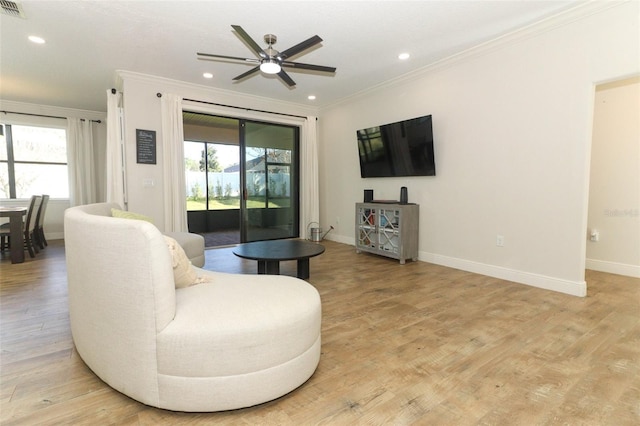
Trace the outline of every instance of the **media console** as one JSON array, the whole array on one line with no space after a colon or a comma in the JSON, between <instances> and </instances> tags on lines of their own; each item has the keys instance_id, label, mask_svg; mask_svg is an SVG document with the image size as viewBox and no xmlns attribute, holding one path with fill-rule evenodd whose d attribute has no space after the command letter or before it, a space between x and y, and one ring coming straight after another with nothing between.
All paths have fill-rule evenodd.
<instances>
[{"instance_id":1,"label":"media console","mask_svg":"<svg viewBox=\"0 0 640 426\"><path fill-rule=\"evenodd\" d=\"M400 260L400 264L404 264L407 259L416 261L418 257L418 239L419 205L415 204L399 204L391 202L379 202L356 203L355 225L356 233L356 251L359 253L364 251Z\"/></svg>"}]
</instances>

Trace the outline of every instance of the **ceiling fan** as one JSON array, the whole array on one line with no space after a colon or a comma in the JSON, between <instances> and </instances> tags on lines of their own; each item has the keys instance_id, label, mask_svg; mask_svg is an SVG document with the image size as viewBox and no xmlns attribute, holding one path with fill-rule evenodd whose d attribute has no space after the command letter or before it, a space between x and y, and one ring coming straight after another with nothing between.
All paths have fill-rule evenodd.
<instances>
[{"instance_id":1,"label":"ceiling fan","mask_svg":"<svg viewBox=\"0 0 640 426\"><path fill-rule=\"evenodd\" d=\"M276 36L272 34L265 34L264 39L268 46L264 49L259 46L244 30L244 29L236 24L231 26L259 58L245 58L221 55L202 53L197 53L198 59L207 60L225 60L238 61L251 64L257 64L254 68L244 73L237 76L232 80L237 81L255 74L260 71L266 74L276 74L290 87L294 87L296 83L291 78L285 71L284 68L289 68L292 70L307 70L330 73L334 73L337 68L289 61L286 59L301 53L310 48L322 42L322 39L316 35L292 47L281 52L276 51L273 47L277 40Z\"/></svg>"}]
</instances>

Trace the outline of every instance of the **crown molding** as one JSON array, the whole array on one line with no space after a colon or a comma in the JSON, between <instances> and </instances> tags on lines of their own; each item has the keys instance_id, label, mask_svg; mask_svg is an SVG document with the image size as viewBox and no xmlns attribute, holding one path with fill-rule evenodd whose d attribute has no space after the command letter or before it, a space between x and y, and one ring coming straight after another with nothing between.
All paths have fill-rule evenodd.
<instances>
[{"instance_id":1,"label":"crown molding","mask_svg":"<svg viewBox=\"0 0 640 426\"><path fill-rule=\"evenodd\" d=\"M318 112L318 108L296 103L276 100L271 98L256 96L228 90L156 76L124 70L116 70L116 77L122 84L122 88L127 81L136 81L148 84L158 84L158 92L166 92L175 91L175 93L182 96L186 92L198 92L198 101L217 103L228 105L241 108L251 108L267 110L274 112L287 114L298 115L315 116Z\"/></svg>"},{"instance_id":2,"label":"crown molding","mask_svg":"<svg viewBox=\"0 0 640 426\"><path fill-rule=\"evenodd\" d=\"M371 87L322 107L321 111L349 102L357 100L385 89L394 87L423 77L437 70L444 69L466 60L487 54L508 45L537 36L615 7L634 2L635 0L608 1L600 0L590 0L572 8L490 40L453 55L443 58L423 67Z\"/></svg>"}]
</instances>

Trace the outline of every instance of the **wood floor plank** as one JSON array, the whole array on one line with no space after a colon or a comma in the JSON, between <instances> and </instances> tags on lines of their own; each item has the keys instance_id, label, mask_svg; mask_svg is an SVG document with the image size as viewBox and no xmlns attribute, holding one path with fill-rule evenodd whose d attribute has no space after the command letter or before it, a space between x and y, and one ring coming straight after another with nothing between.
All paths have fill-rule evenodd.
<instances>
[{"instance_id":1,"label":"wood floor plank","mask_svg":"<svg viewBox=\"0 0 640 426\"><path fill-rule=\"evenodd\" d=\"M587 270L588 295L583 299L423 262L399 262L367 253L357 254L352 246L325 241L326 253L310 260L310 283L318 289L322 299L322 353L318 369L306 384L281 398L255 407L219 413L179 413L145 406L111 389L89 370L75 351L69 327L64 250L62 241L50 241L49 246L24 264L13 265L4 253L0 258L0 424L5 425L43 424L192 425L224 424L243 425L545 425L568 424L601 425L640 425L640 280ZM235 257L229 247L206 251L207 268L224 272L256 274L256 263ZM296 276L296 262L282 262L281 274Z\"/></svg>"}]
</instances>

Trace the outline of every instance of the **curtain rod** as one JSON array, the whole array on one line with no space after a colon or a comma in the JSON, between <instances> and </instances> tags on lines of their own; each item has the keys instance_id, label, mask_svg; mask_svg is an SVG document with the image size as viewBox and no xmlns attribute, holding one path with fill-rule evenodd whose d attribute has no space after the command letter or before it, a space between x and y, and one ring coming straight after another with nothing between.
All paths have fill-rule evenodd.
<instances>
[{"instance_id":1,"label":"curtain rod","mask_svg":"<svg viewBox=\"0 0 640 426\"><path fill-rule=\"evenodd\" d=\"M13 114L24 115L40 117L48 118L63 119L67 119L67 117L66 117L47 115L28 113L19 112L7 111L2 110L0 112L6 114L8 113ZM103 121L99 120L89 120L92 122L96 123L100 123ZM81 121L85 121L84 117L83 119L82 117Z\"/></svg>"},{"instance_id":2,"label":"curtain rod","mask_svg":"<svg viewBox=\"0 0 640 426\"><path fill-rule=\"evenodd\" d=\"M191 99L186 99L185 97L184 101L187 101L211 105L231 108L249 111L265 113L279 115L305 119L308 117L291 114L281 113L263 110L249 108L223 104L204 101ZM157 93L157 97L162 97L162 93Z\"/></svg>"}]
</instances>

